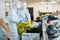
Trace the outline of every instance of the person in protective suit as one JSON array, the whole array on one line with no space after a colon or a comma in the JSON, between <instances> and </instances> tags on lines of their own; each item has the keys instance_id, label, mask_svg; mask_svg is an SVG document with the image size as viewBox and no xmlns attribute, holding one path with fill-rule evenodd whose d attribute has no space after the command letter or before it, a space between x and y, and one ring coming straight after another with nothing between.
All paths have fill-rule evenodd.
<instances>
[{"instance_id":1,"label":"person in protective suit","mask_svg":"<svg viewBox=\"0 0 60 40\"><path fill-rule=\"evenodd\" d=\"M22 40L21 36L18 35L17 28L17 23L22 22L23 23L27 21L28 21L28 25L32 24L31 23L30 15L27 9L26 4L25 2L18 2L15 7L14 5L10 10L9 15L9 26L11 33L11 40L19 40L19 38L20 36L20 40Z\"/></svg>"},{"instance_id":2,"label":"person in protective suit","mask_svg":"<svg viewBox=\"0 0 60 40\"><path fill-rule=\"evenodd\" d=\"M21 23L25 23L28 22L27 26L30 26L31 24L31 20L29 12L27 9L27 4L24 2L21 3L21 7L22 8L18 9L17 13L19 14L17 14L21 19L22 17L22 21L19 22ZM20 28L17 29L20 31L18 31L20 34L20 40L22 40L21 37L22 32L26 31L24 29L24 26ZM21 30L22 28L23 30ZM21 25L20 24L20 26L21 26ZM23 24L23 25L24 25L24 24Z\"/></svg>"},{"instance_id":3,"label":"person in protective suit","mask_svg":"<svg viewBox=\"0 0 60 40\"><path fill-rule=\"evenodd\" d=\"M23 19L21 18L20 17L17 12L19 12L18 10L21 8L21 2L18 3L16 3L16 4L11 7L13 8L10 8L9 13L9 21L8 19L9 22L8 23L11 34L11 40L19 40L19 36L17 30L17 25L15 25ZM19 13L19 14L20 14L21 13Z\"/></svg>"}]
</instances>

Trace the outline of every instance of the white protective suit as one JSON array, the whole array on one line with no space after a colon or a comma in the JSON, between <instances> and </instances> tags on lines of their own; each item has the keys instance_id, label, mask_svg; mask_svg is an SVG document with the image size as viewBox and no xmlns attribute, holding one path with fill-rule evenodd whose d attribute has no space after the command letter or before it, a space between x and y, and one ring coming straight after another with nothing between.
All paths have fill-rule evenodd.
<instances>
[{"instance_id":1,"label":"white protective suit","mask_svg":"<svg viewBox=\"0 0 60 40\"><path fill-rule=\"evenodd\" d=\"M24 2L25 3L21 2L23 3L17 3L16 6L15 6L10 9L9 16L9 26L11 33L11 40L19 40L18 32L17 31L17 27L16 23L21 21L22 20L26 20L24 21L28 20L26 19L31 20L30 17L30 15L27 9L26 8L26 3Z\"/></svg>"},{"instance_id":2,"label":"white protective suit","mask_svg":"<svg viewBox=\"0 0 60 40\"><path fill-rule=\"evenodd\" d=\"M29 12L27 9L27 6L25 2L21 4L21 9L17 11L19 17L26 21L27 20L31 20Z\"/></svg>"},{"instance_id":3,"label":"white protective suit","mask_svg":"<svg viewBox=\"0 0 60 40\"><path fill-rule=\"evenodd\" d=\"M17 8L20 8L21 5L19 4L21 3L17 4L19 3L15 4L17 6L14 6L10 9L9 14L9 27L11 34L11 40L19 40L18 32L17 31L17 27L16 23L20 21L21 18L17 15Z\"/></svg>"},{"instance_id":4,"label":"white protective suit","mask_svg":"<svg viewBox=\"0 0 60 40\"><path fill-rule=\"evenodd\" d=\"M20 18L24 20L24 22L28 20L31 20L30 15L26 7L26 3L25 2L23 3L22 1L21 6L21 8L17 10L17 14ZM20 40L23 40L21 38L23 37L20 35ZM20 20L20 22L21 22L21 21Z\"/></svg>"}]
</instances>

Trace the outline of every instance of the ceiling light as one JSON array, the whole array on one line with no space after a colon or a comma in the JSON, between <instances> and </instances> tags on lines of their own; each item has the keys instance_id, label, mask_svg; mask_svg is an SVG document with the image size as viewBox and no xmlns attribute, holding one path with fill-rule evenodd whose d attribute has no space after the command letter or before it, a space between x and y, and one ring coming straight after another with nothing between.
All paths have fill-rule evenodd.
<instances>
[{"instance_id":1,"label":"ceiling light","mask_svg":"<svg viewBox=\"0 0 60 40\"><path fill-rule=\"evenodd\" d=\"M7 2L4 4L8 6L10 4Z\"/></svg>"}]
</instances>

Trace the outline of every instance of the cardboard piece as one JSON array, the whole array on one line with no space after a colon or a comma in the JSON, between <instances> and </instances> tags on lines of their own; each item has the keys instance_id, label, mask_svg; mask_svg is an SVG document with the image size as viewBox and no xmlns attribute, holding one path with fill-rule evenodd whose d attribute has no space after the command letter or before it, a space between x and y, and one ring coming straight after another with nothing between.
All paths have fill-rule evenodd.
<instances>
[{"instance_id":1,"label":"cardboard piece","mask_svg":"<svg viewBox=\"0 0 60 40\"><path fill-rule=\"evenodd\" d=\"M5 23L1 17L0 20L0 25L3 29L4 28L5 31L8 38L11 39L11 34L8 27Z\"/></svg>"}]
</instances>

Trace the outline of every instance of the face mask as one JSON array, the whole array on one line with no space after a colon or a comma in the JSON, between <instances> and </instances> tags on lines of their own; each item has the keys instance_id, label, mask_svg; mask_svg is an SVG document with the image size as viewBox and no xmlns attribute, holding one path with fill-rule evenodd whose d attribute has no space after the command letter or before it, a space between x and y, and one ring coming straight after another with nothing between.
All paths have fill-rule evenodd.
<instances>
[{"instance_id":1,"label":"face mask","mask_svg":"<svg viewBox=\"0 0 60 40\"><path fill-rule=\"evenodd\" d=\"M21 3L17 3L16 6L16 8L20 9L21 7Z\"/></svg>"},{"instance_id":2,"label":"face mask","mask_svg":"<svg viewBox=\"0 0 60 40\"><path fill-rule=\"evenodd\" d=\"M23 11L24 10L21 6L21 8L17 8L17 10Z\"/></svg>"},{"instance_id":3,"label":"face mask","mask_svg":"<svg viewBox=\"0 0 60 40\"><path fill-rule=\"evenodd\" d=\"M22 3L21 6L20 10L24 10L24 9L25 5L24 7Z\"/></svg>"}]
</instances>

